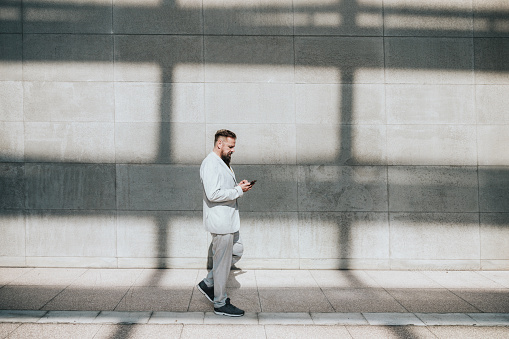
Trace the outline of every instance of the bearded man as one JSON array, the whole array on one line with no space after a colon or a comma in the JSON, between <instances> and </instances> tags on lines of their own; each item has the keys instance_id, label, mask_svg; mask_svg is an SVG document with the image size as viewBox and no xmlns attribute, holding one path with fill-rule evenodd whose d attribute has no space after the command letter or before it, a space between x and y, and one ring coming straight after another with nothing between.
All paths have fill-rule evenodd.
<instances>
[{"instance_id":1,"label":"bearded man","mask_svg":"<svg viewBox=\"0 0 509 339\"><path fill-rule=\"evenodd\" d=\"M203 188L203 217L205 229L212 234L212 245L213 265L212 269L204 279L196 286L214 305L214 310L216 314L236 317L244 315L244 311L234 306L227 297L226 286L231 266L241 259L243 248L239 232L240 222L237 199L252 188L254 183L246 180L237 183L234 171L230 166L231 156L235 152L236 136L232 131L223 129L216 132L214 139L214 149L203 161L200 168L200 176Z\"/></svg>"}]
</instances>

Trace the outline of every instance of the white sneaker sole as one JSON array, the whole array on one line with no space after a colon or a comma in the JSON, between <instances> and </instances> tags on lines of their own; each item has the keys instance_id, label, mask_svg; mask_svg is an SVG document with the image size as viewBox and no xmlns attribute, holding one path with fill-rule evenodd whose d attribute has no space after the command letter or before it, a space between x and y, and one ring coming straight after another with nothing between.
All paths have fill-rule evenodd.
<instances>
[{"instance_id":1,"label":"white sneaker sole","mask_svg":"<svg viewBox=\"0 0 509 339\"><path fill-rule=\"evenodd\" d=\"M232 317L240 317L244 315L245 314L231 314L227 313L214 310L214 313L218 315L222 315Z\"/></svg>"}]
</instances>

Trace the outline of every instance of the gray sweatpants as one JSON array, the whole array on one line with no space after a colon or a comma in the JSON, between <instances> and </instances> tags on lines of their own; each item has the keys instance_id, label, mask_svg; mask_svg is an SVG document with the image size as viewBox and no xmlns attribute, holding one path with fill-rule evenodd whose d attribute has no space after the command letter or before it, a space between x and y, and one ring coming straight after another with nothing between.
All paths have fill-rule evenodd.
<instances>
[{"instance_id":1,"label":"gray sweatpants","mask_svg":"<svg viewBox=\"0 0 509 339\"><path fill-rule=\"evenodd\" d=\"M239 261L243 253L243 246L239 232L234 233L224 234L212 234L212 245L213 265L212 269L204 280L205 284L210 287L214 285L214 307L216 308L224 306L227 296L226 289L226 285L232 265Z\"/></svg>"}]
</instances>

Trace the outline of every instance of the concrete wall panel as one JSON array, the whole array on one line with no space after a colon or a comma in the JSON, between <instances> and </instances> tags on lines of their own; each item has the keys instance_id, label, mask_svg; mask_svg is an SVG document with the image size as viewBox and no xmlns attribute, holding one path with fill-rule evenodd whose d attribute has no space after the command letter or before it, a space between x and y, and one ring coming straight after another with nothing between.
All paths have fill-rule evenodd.
<instances>
[{"instance_id":1,"label":"concrete wall panel","mask_svg":"<svg viewBox=\"0 0 509 339\"><path fill-rule=\"evenodd\" d=\"M479 259L455 259L451 260L441 259L426 259L422 260L414 259L391 259L390 264L390 270L406 270L411 266L414 270L431 271L470 271L468 270L478 271L482 269L481 262Z\"/></svg>"},{"instance_id":2,"label":"concrete wall panel","mask_svg":"<svg viewBox=\"0 0 509 339\"><path fill-rule=\"evenodd\" d=\"M27 256L25 265L29 267L59 267L66 268L71 267L76 268L80 267L85 268L115 268L119 267L118 259L114 257L101 257L93 256L89 257L85 256L69 256L71 257L61 256L54 257L48 256Z\"/></svg>"},{"instance_id":3,"label":"concrete wall panel","mask_svg":"<svg viewBox=\"0 0 509 339\"><path fill-rule=\"evenodd\" d=\"M124 258L154 258L155 262L163 258L206 258L209 242L208 244L207 233L203 227L202 211L190 212L144 211L140 211L135 214L128 212L120 212L117 218L117 236L118 256Z\"/></svg>"},{"instance_id":4,"label":"concrete wall panel","mask_svg":"<svg viewBox=\"0 0 509 339\"><path fill-rule=\"evenodd\" d=\"M200 164L206 154L204 147L205 141L205 130L204 124L180 123L148 123L135 122L131 123L117 123L115 129L115 143L116 161L120 163L162 163L185 164Z\"/></svg>"},{"instance_id":5,"label":"concrete wall panel","mask_svg":"<svg viewBox=\"0 0 509 339\"><path fill-rule=\"evenodd\" d=\"M387 156L389 165L477 165L476 133L476 129L475 125L389 125L387 128Z\"/></svg>"},{"instance_id":6,"label":"concrete wall panel","mask_svg":"<svg viewBox=\"0 0 509 339\"><path fill-rule=\"evenodd\" d=\"M43 212L35 211L30 211L27 216L26 237L26 255L32 257L56 257L60 256L67 257L115 257L116 253L115 244L116 224L115 226L116 212L112 211L96 211L92 210L82 211L61 211L47 211Z\"/></svg>"},{"instance_id":7,"label":"concrete wall panel","mask_svg":"<svg viewBox=\"0 0 509 339\"><path fill-rule=\"evenodd\" d=\"M114 100L113 83L107 82L24 82L23 93L24 117L26 122L113 122L115 113Z\"/></svg>"},{"instance_id":8,"label":"concrete wall panel","mask_svg":"<svg viewBox=\"0 0 509 339\"><path fill-rule=\"evenodd\" d=\"M2 221L0 224L0 231L2 235L0 238L0 257L11 257L24 258L25 254L25 216L22 210L3 210L0 214Z\"/></svg>"},{"instance_id":9,"label":"concrete wall panel","mask_svg":"<svg viewBox=\"0 0 509 339\"><path fill-rule=\"evenodd\" d=\"M374 84L295 84L295 98L296 122L304 124L318 124L327 125L350 124L385 124L386 120L385 115L385 97L386 97L384 85Z\"/></svg>"},{"instance_id":10,"label":"concrete wall panel","mask_svg":"<svg viewBox=\"0 0 509 339\"><path fill-rule=\"evenodd\" d=\"M390 254L389 249L389 225L386 213L360 212L347 212L341 213L323 212L299 213L299 246L301 258L326 259L364 258L377 259L388 259Z\"/></svg>"},{"instance_id":11,"label":"concrete wall panel","mask_svg":"<svg viewBox=\"0 0 509 339\"><path fill-rule=\"evenodd\" d=\"M234 156L236 164L242 164L263 165L267 164L278 165L296 164L296 148L295 144L296 136L296 128L294 124L267 124L263 123L255 124L235 124L226 123L222 124L206 124L206 133L207 153L213 149L213 145L214 135L217 130L224 128L234 131L237 135L236 152Z\"/></svg>"},{"instance_id":12,"label":"concrete wall panel","mask_svg":"<svg viewBox=\"0 0 509 339\"><path fill-rule=\"evenodd\" d=\"M0 208L9 210L12 209L25 209L25 165L21 163L0 163Z\"/></svg>"},{"instance_id":13,"label":"concrete wall panel","mask_svg":"<svg viewBox=\"0 0 509 339\"><path fill-rule=\"evenodd\" d=\"M504 0L494 0L490 1L478 0L473 0L474 20L474 36L483 37L509 37L509 20L506 13L509 12L509 4Z\"/></svg>"},{"instance_id":14,"label":"concrete wall panel","mask_svg":"<svg viewBox=\"0 0 509 339\"><path fill-rule=\"evenodd\" d=\"M478 259L480 251L480 239L478 217L477 213L390 213L390 236L391 258L398 259L439 260L450 260L460 258L467 260L472 259Z\"/></svg>"},{"instance_id":15,"label":"concrete wall panel","mask_svg":"<svg viewBox=\"0 0 509 339\"><path fill-rule=\"evenodd\" d=\"M346 84L359 83L383 83L384 79L383 65L384 65L383 39L374 37L295 37L295 59L296 63L295 74L295 81L298 83L342 83Z\"/></svg>"},{"instance_id":16,"label":"concrete wall panel","mask_svg":"<svg viewBox=\"0 0 509 339\"><path fill-rule=\"evenodd\" d=\"M367 270L391 270L391 261L388 259L362 259L352 258L330 259L312 259L304 258L299 260L299 269L316 270L356 270L360 269ZM412 265L405 265L408 267Z\"/></svg>"},{"instance_id":17,"label":"concrete wall panel","mask_svg":"<svg viewBox=\"0 0 509 339\"><path fill-rule=\"evenodd\" d=\"M146 211L168 210L177 211L201 211L202 207L202 190L199 175L199 166L161 165L118 165L117 183L118 207L121 210Z\"/></svg>"},{"instance_id":18,"label":"concrete wall panel","mask_svg":"<svg viewBox=\"0 0 509 339\"><path fill-rule=\"evenodd\" d=\"M0 10L3 14L3 20L0 21L0 33L22 33L22 3L17 0L4 0L0 5Z\"/></svg>"},{"instance_id":19,"label":"concrete wall panel","mask_svg":"<svg viewBox=\"0 0 509 339\"><path fill-rule=\"evenodd\" d=\"M507 57L509 53L509 38L479 38L474 39L475 75L476 84L509 84L509 61Z\"/></svg>"},{"instance_id":20,"label":"concrete wall panel","mask_svg":"<svg viewBox=\"0 0 509 339\"><path fill-rule=\"evenodd\" d=\"M201 34L203 30L201 4L201 0L171 1L135 1L113 0L113 31L119 34ZM181 8L184 3L187 8Z\"/></svg>"},{"instance_id":21,"label":"concrete wall panel","mask_svg":"<svg viewBox=\"0 0 509 339\"><path fill-rule=\"evenodd\" d=\"M474 109L475 95L475 87L470 85L386 85L387 107L387 120L388 124L424 124L428 125L449 124L476 124L476 117Z\"/></svg>"},{"instance_id":22,"label":"concrete wall panel","mask_svg":"<svg viewBox=\"0 0 509 339\"><path fill-rule=\"evenodd\" d=\"M115 38L115 81L153 82L160 83L183 82L203 82L203 38L198 36L158 35L117 35Z\"/></svg>"},{"instance_id":23,"label":"concrete wall panel","mask_svg":"<svg viewBox=\"0 0 509 339\"><path fill-rule=\"evenodd\" d=\"M388 173L389 208L391 212L479 212L477 177L477 171L475 167L417 166L389 166Z\"/></svg>"},{"instance_id":24,"label":"concrete wall panel","mask_svg":"<svg viewBox=\"0 0 509 339\"><path fill-rule=\"evenodd\" d=\"M184 83L158 84L134 82L121 82L115 84L115 122L162 122L205 123L204 100L204 84L196 83Z\"/></svg>"},{"instance_id":25,"label":"concrete wall panel","mask_svg":"<svg viewBox=\"0 0 509 339\"><path fill-rule=\"evenodd\" d=\"M2 100L0 100L0 112L2 113L0 117L0 121L5 122L13 121L18 122L23 121L23 83L16 81L7 81L3 82L0 82L0 93L2 93ZM4 74L3 73L0 69L0 74Z\"/></svg>"},{"instance_id":26,"label":"concrete wall panel","mask_svg":"<svg viewBox=\"0 0 509 339\"><path fill-rule=\"evenodd\" d=\"M398 37L385 38L385 52L386 82L392 84L402 83L409 84L474 84L474 66L472 57L474 48L472 39L464 38Z\"/></svg>"},{"instance_id":27,"label":"concrete wall panel","mask_svg":"<svg viewBox=\"0 0 509 339\"><path fill-rule=\"evenodd\" d=\"M509 145L509 124L505 125L488 125L478 126L478 163L482 166L509 166L509 153L506 146Z\"/></svg>"},{"instance_id":28,"label":"concrete wall panel","mask_svg":"<svg viewBox=\"0 0 509 339\"><path fill-rule=\"evenodd\" d=\"M259 213L270 212L294 212L298 211L298 189L297 185L298 175L298 170L296 166L284 165L238 165L234 167L237 181L246 180L257 180L254 188L243 196L239 201L240 210L243 212L255 212ZM251 213L252 218L256 213Z\"/></svg>"},{"instance_id":29,"label":"concrete wall panel","mask_svg":"<svg viewBox=\"0 0 509 339\"><path fill-rule=\"evenodd\" d=\"M171 156L171 150L163 148L161 140L163 138L169 140L170 136L170 124L166 123L145 123L136 122L132 123L115 123L115 151L117 163L168 163Z\"/></svg>"},{"instance_id":30,"label":"concrete wall panel","mask_svg":"<svg viewBox=\"0 0 509 339\"><path fill-rule=\"evenodd\" d=\"M20 162L24 160L24 127L22 122L0 122L0 161L9 162Z\"/></svg>"},{"instance_id":31,"label":"concrete wall panel","mask_svg":"<svg viewBox=\"0 0 509 339\"><path fill-rule=\"evenodd\" d=\"M362 36L366 35L371 36L381 36L383 33L383 13L382 0L361 0L353 2L337 1L318 1L294 0L294 17L295 33L299 35L333 35ZM322 7L326 5L325 9Z\"/></svg>"},{"instance_id":32,"label":"concrete wall panel","mask_svg":"<svg viewBox=\"0 0 509 339\"><path fill-rule=\"evenodd\" d=\"M473 20L472 5L471 1L455 0L448 1L436 0L421 1L403 0L384 0L384 34L391 36L452 36L471 37L473 30ZM423 16L417 16L416 13L421 13Z\"/></svg>"},{"instance_id":33,"label":"concrete wall panel","mask_svg":"<svg viewBox=\"0 0 509 339\"><path fill-rule=\"evenodd\" d=\"M509 213L481 213L480 227L481 241L481 259L486 260L507 260L509 253L509 248L507 245L507 241L509 234Z\"/></svg>"},{"instance_id":34,"label":"concrete wall panel","mask_svg":"<svg viewBox=\"0 0 509 339\"><path fill-rule=\"evenodd\" d=\"M169 126L170 130L167 135L163 135L165 139L161 140L164 148L164 142L167 142L170 156L169 163L191 165L199 165L208 153L208 151L205 147L205 124L189 123L173 123Z\"/></svg>"},{"instance_id":35,"label":"concrete wall panel","mask_svg":"<svg viewBox=\"0 0 509 339\"><path fill-rule=\"evenodd\" d=\"M475 107L479 124L509 124L509 114L507 114L509 105L509 96L506 94L509 93L509 86L505 85L476 85Z\"/></svg>"},{"instance_id":36,"label":"concrete wall panel","mask_svg":"<svg viewBox=\"0 0 509 339\"><path fill-rule=\"evenodd\" d=\"M261 218L258 212L241 212L241 229L240 233L244 246L244 259L291 259L298 258L299 254L299 243L298 220L297 213L293 212L266 212Z\"/></svg>"},{"instance_id":37,"label":"concrete wall panel","mask_svg":"<svg viewBox=\"0 0 509 339\"><path fill-rule=\"evenodd\" d=\"M105 33L110 33L112 26L112 11L111 0L90 0L86 1L76 0L57 1L51 0L42 0L35 3L23 3L23 33L88 33L92 34ZM51 10L47 8L57 3L59 6Z\"/></svg>"},{"instance_id":38,"label":"concrete wall panel","mask_svg":"<svg viewBox=\"0 0 509 339\"><path fill-rule=\"evenodd\" d=\"M294 16L292 8L292 0L266 0L262 1L254 0L247 0L223 1L213 0L204 3L204 34L221 35L290 35L293 33L293 26Z\"/></svg>"},{"instance_id":39,"label":"concrete wall panel","mask_svg":"<svg viewBox=\"0 0 509 339\"><path fill-rule=\"evenodd\" d=\"M216 124L225 123L245 124L249 123L254 124L258 123L273 124L295 123L295 103L294 86L290 84L244 83L214 83L205 85L205 95L206 121L212 121Z\"/></svg>"},{"instance_id":40,"label":"concrete wall panel","mask_svg":"<svg viewBox=\"0 0 509 339\"><path fill-rule=\"evenodd\" d=\"M113 37L109 35L51 34L24 34L23 39L23 80L28 81L113 81Z\"/></svg>"},{"instance_id":41,"label":"concrete wall panel","mask_svg":"<svg viewBox=\"0 0 509 339\"><path fill-rule=\"evenodd\" d=\"M296 144L299 151L297 155L297 163L302 165L305 164L370 165L382 165L386 164L386 128L384 125L330 125L308 124L306 125L297 125L297 137Z\"/></svg>"},{"instance_id":42,"label":"concrete wall panel","mask_svg":"<svg viewBox=\"0 0 509 339\"><path fill-rule=\"evenodd\" d=\"M294 76L294 66L293 40L291 37L265 36L207 36L204 43L205 61L205 82L265 82L286 83L293 82ZM267 53L268 49L272 52Z\"/></svg>"},{"instance_id":43,"label":"concrete wall panel","mask_svg":"<svg viewBox=\"0 0 509 339\"><path fill-rule=\"evenodd\" d=\"M479 203L481 212L509 212L509 178L508 174L509 168L508 166L479 166Z\"/></svg>"},{"instance_id":44,"label":"concrete wall panel","mask_svg":"<svg viewBox=\"0 0 509 339\"><path fill-rule=\"evenodd\" d=\"M25 155L27 160L35 161L80 162L95 163L93 162L112 163L115 161L114 132L114 123L77 122L66 122L62 123L54 122L27 122L25 125Z\"/></svg>"},{"instance_id":45,"label":"concrete wall panel","mask_svg":"<svg viewBox=\"0 0 509 339\"><path fill-rule=\"evenodd\" d=\"M0 81L19 81L23 80L23 68L21 60L22 60L23 47L22 36L21 34L0 34L0 44L2 47L0 50Z\"/></svg>"},{"instance_id":46,"label":"concrete wall panel","mask_svg":"<svg viewBox=\"0 0 509 339\"><path fill-rule=\"evenodd\" d=\"M299 211L387 211L387 173L385 168L380 166L301 166L299 176Z\"/></svg>"},{"instance_id":47,"label":"concrete wall panel","mask_svg":"<svg viewBox=\"0 0 509 339\"><path fill-rule=\"evenodd\" d=\"M38 163L27 163L25 166L25 176L26 184L27 208L31 210L64 210L68 209L75 210L110 210L115 208L115 165L102 164Z\"/></svg>"}]
</instances>

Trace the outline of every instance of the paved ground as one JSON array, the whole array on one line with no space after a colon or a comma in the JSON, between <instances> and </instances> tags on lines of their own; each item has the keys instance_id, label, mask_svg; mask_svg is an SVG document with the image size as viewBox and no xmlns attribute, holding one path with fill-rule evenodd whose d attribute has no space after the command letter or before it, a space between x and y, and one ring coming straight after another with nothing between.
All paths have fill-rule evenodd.
<instances>
[{"instance_id":1,"label":"paved ground","mask_svg":"<svg viewBox=\"0 0 509 339\"><path fill-rule=\"evenodd\" d=\"M228 292L233 303L248 313L240 319L214 315L212 305L194 286L207 274L205 270L101 269L29 268L0 268L0 338L198 338L202 337L263 338L480 338L509 338L509 271L406 271L268 270L232 271L228 285Z\"/></svg>"}]
</instances>

